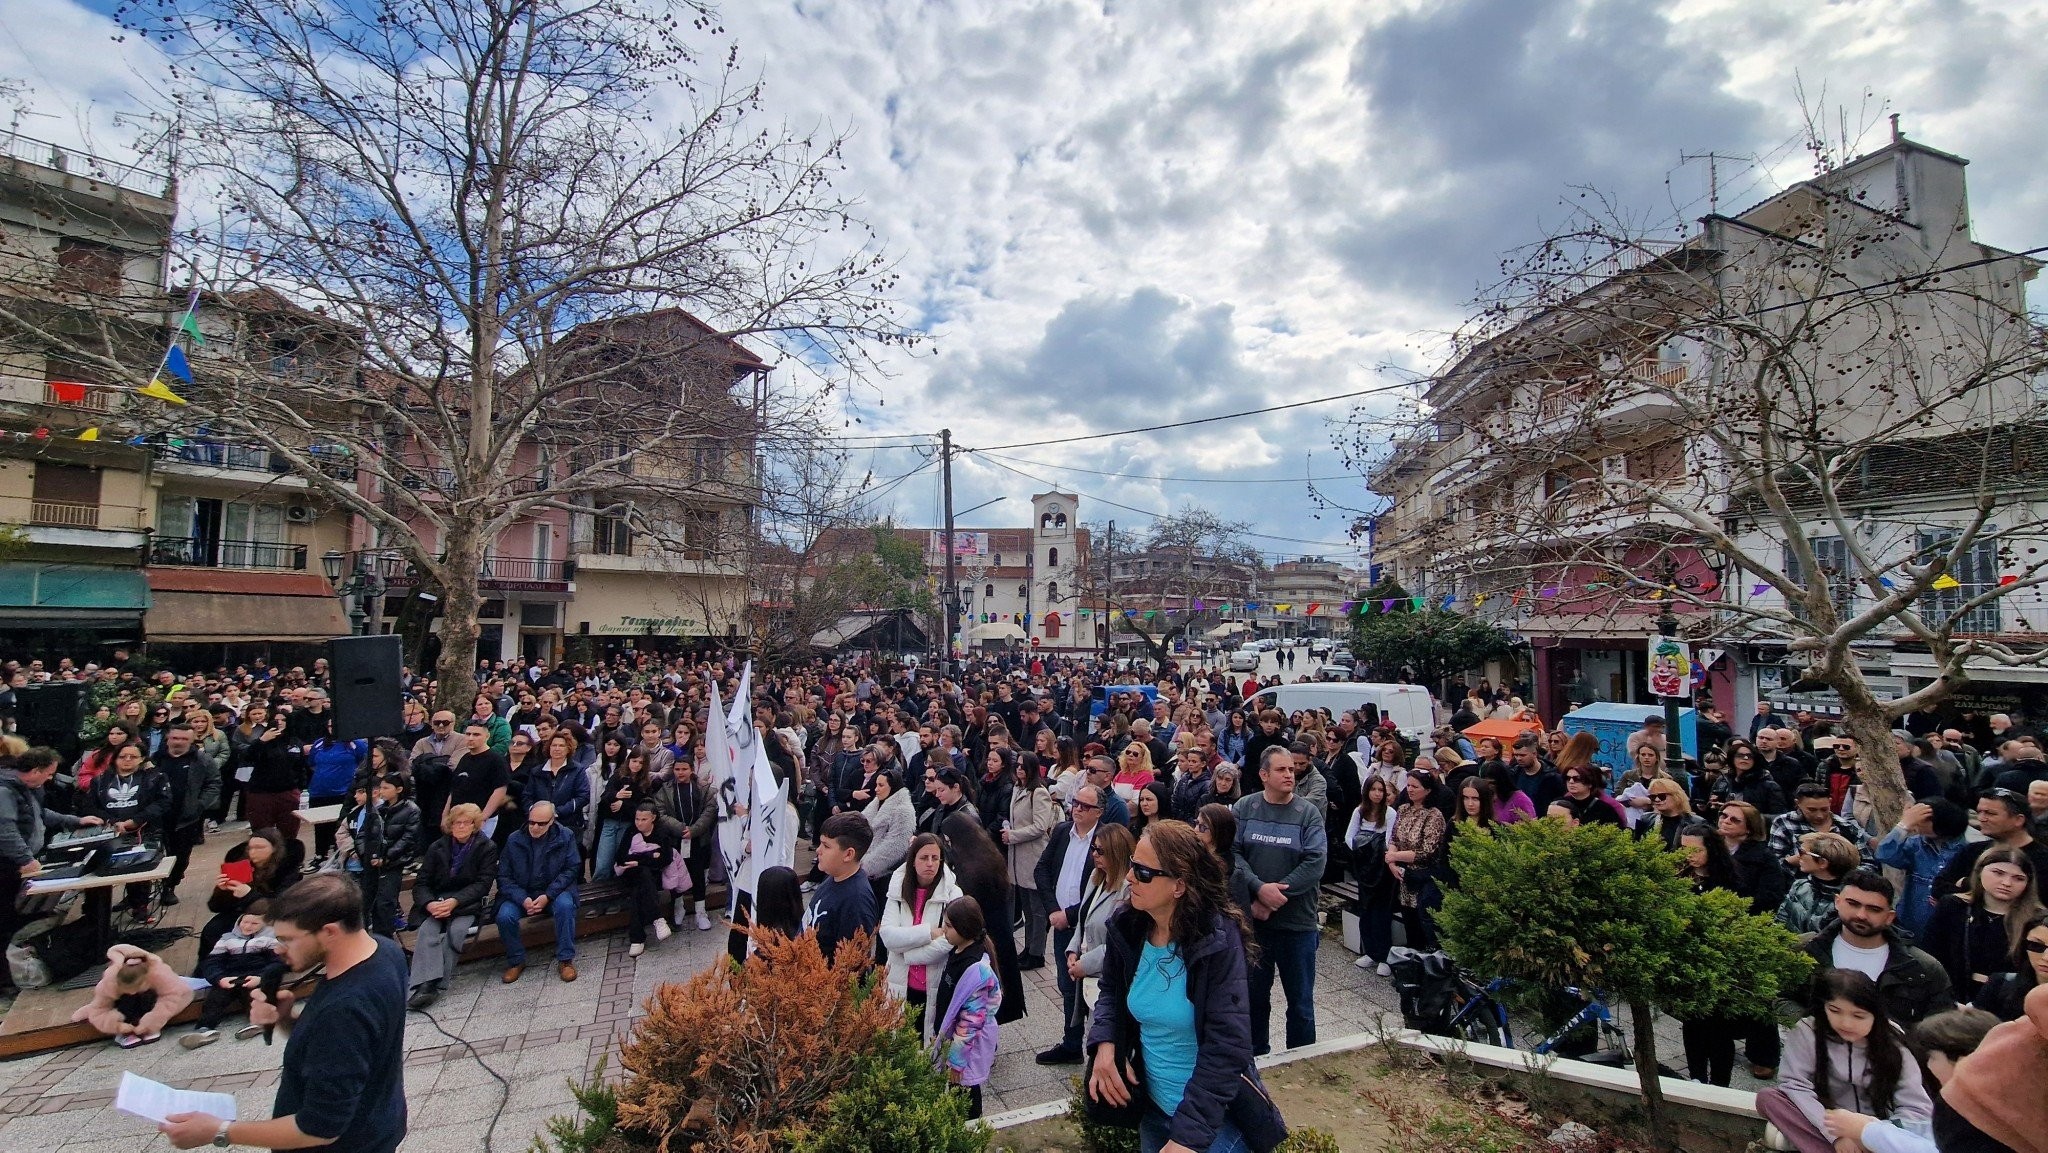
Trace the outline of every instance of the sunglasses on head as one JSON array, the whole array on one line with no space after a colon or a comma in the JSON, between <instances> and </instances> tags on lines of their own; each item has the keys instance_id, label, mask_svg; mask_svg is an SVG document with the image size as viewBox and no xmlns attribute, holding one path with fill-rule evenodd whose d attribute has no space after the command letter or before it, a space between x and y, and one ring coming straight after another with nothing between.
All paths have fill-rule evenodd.
<instances>
[{"instance_id":1,"label":"sunglasses on head","mask_svg":"<svg viewBox=\"0 0 2048 1153\"><path fill-rule=\"evenodd\" d=\"M1143 883L1148 883L1163 878L1171 879L1174 875L1164 870L1141 864L1134 861L1130 864L1130 869L1134 878Z\"/></svg>"}]
</instances>

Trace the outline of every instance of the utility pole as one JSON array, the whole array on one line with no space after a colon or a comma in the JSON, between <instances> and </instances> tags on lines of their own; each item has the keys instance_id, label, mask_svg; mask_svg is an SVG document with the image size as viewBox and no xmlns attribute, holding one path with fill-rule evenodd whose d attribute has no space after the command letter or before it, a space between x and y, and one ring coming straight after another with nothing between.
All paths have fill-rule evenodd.
<instances>
[{"instance_id":1,"label":"utility pole","mask_svg":"<svg viewBox=\"0 0 2048 1153\"><path fill-rule=\"evenodd\" d=\"M943 607L945 658L944 667L954 676L960 671L954 665L954 639L957 627L958 593L955 568L954 525L954 505L951 460L952 450L950 432L949 428L941 430L942 477L944 510L944 528L943 533L944 567Z\"/></svg>"},{"instance_id":2,"label":"utility pole","mask_svg":"<svg viewBox=\"0 0 2048 1153\"><path fill-rule=\"evenodd\" d=\"M1107 544L1105 551L1104 592L1104 607L1102 629L1104 656L1106 660L1113 659L1112 623L1114 618L1113 601L1114 578L1113 573L1115 538L1115 522L1112 518L1108 523Z\"/></svg>"}]
</instances>

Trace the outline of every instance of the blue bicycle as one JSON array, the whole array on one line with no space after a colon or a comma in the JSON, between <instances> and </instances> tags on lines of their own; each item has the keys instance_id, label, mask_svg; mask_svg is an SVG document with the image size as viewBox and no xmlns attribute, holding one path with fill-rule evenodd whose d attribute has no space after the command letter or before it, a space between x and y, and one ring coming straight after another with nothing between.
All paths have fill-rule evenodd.
<instances>
[{"instance_id":1,"label":"blue bicycle","mask_svg":"<svg viewBox=\"0 0 2048 1153\"><path fill-rule=\"evenodd\" d=\"M1508 1009L1498 996L1514 982L1496 977L1482 986L1444 953L1421 954L1408 949L1394 949L1387 960L1402 998L1404 1018L1409 1027L1428 1033L1460 1038L1469 1042L1511 1048L1515 1046ZM1590 1025L1596 1028L1599 1052L1580 1058L1602 1064L1626 1065L1632 1062L1628 1036L1598 991L1568 987L1562 992L1585 1003L1572 1017L1531 1049L1540 1056L1559 1052L1569 1038Z\"/></svg>"}]
</instances>

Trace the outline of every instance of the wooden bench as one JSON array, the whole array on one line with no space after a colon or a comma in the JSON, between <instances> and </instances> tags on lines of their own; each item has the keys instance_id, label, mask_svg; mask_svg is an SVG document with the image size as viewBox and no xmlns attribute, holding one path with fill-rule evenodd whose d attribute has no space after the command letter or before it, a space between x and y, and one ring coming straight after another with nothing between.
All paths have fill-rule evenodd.
<instances>
[{"instance_id":1,"label":"wooden bench","mask_svg":"<svg viewBox=\"0 0 2048 1153\"><path fill-rule=\"evenodd\" d=\"M580 940L626 929L630 921L630 899L624 886L615 879L586 882L579 887L575 936ZM457 961L462 963L502 956L505 950L494 919L488 918L472 926L467 941ZM522 918L519 931L522 942L529 947L552 946L554 931L552 917L543 914ZM661 899L664 917L672 912L674 895L664 891ZM486 908L495 912L496 902L495 894Z\"/></svg>"}]
</instances>

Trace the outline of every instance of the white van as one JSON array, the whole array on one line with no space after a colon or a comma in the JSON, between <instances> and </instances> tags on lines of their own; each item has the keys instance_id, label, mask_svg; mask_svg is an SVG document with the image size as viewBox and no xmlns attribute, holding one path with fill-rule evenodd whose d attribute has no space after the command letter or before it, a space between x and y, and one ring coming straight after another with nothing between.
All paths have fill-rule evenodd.
<instances>
[{"instance_id":1,"label":"white van","mask_svg":"<svg viewBox=\"0 0 2048 1153\"><path fill-rule=\"evenodd\" d=\"M1257 691L1246 704L1253 709L1275 708L1288 715L1300 709L1326 709L1333 717L1371 705L1382 719L1391 720L1403 735L1418 742L1424 752L1433 748L1433 734L1439 724L1436 702L1426 689L1417 685L1358 682L1286 684Z\"/></svg>"}]
</instances>

